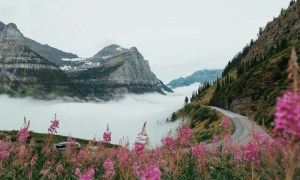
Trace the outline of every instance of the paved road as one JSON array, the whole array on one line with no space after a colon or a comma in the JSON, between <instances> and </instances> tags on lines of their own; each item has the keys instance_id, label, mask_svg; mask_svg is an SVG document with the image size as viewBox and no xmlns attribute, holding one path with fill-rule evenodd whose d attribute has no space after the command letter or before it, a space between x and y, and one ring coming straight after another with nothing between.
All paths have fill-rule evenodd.
<instances>
[{"instance_id":1,"label":"paved road","mask_svg":"<svg viewBox=\"0 0 300 180\"><path fill-rule=\"evenodd\" d=\"M258 125L254 122L249 119L248 117L237 114L230 111L215 107L209 106L212 108L220 112L231 119L235 127L235 130L231 137L232 137L232 142L235 144L245 144L250 140L252 139L252 135L251 134L252 130L257 133L260 132L265 132L265 131L262 127Z\"/></svg>"}]
</instances>

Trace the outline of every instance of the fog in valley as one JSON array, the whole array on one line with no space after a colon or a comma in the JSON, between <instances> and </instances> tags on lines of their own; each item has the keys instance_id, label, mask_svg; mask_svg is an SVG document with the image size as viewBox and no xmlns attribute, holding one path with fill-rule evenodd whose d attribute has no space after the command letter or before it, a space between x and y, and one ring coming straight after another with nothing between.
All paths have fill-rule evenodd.
<instances>
[{"instance_id":1,"label":"fog in valley","mask_svg":"<svg viewBox=\"0 0 300 180\"><path fill-rule=\"evenodd\" d=\"M52 101L45 101L35 100L28 98L22 99L10 98L5 95L0 96L0 109L1 119L0 117L1 130L19 130L23 123L24 116L31 121L29 130L36 132L46 133L55 112L60 123L58 134L63 135L70 135L78 138L91 139L96 138L97 140L102 139L102 135L108 123L112 134L112 144L118 144L120 139L128 137L131 146L134 142L137 135L141 130L145 121L147 121L147 125L146 129L152 146L160 145L161 141L161 137L171 130L174 132L180 121L172 123L166 123L166 118L170 116L172 112L177 110L184 105L184 96L190 97L193 90L197 89L200 84L194 84L188 87L176 88L174 93L165 95L155 94L133 95L127 95L123 100L98 103L86 103L64 102L56 100Z\"/></svg>"}]
</instances>

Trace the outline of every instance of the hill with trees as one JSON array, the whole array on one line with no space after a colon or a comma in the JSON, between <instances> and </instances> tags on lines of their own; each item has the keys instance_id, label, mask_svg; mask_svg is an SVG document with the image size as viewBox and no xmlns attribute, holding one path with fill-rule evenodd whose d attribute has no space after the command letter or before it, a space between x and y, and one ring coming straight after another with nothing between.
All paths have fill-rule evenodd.
<instances>
[{"instance_id":1,"label":"hill with trees","mask_svg":"<svg viewBox=\"0 0 300 180\"><path fill-rule=\"evenodd\" d=\"M299 55L300 49L300 1L291 1L289 8L286 10L282 9L279 17L275 18L264 27L259 29L258 40L251 40L233 59L229 61L222 74L222 77L209 87L205 89L192 99L203 104L221 107L254 118L259 124L264 125L269 128L273 126L276 98L286 89L289 82L287 79L287 74L288 60L290 56L291 48L294 47Z\"/></svg>"}]
</instances>

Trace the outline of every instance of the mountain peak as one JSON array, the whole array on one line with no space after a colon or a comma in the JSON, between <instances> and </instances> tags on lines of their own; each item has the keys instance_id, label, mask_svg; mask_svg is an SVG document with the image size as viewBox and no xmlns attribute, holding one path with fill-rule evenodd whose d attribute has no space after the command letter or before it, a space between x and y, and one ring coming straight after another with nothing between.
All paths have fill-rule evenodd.
<instances>
[{"instance_id":1,"label":"mountain peak","mask_svg":"<svg viewBox=\"0 0 300 180\"><path fill-rule=\"evenodd\" d=\"M6 25L0 33L0 42L11 42L15 43L24 44L24 37L23 35L14 23L10 23Z\"/></svg>"},{"instance_id":2,"label":"mountain peak","mask_svg":"<svg viewBox=\"0 0 300 180\"><path fill-rule=\"evenodd\" d=\"M98 59L102 60L100 59L106 59L119 54L123 52L127 49L120 46L116 44L112 44L110 45L105 47L101 50L95 55L91 58L93 59L100 60Z\"/></svg>"},{"instance_id":3,"label":"mountain peak","mask_svg":"<svg viewBox=\"0 0 300 180\"><path fill-rule=\"evenodd\" d=\"M5 27L5 24L4 23L0 21L0 34Z\"/></svg>"},{"instance_id":4,"label":"mountain peak","mask_svg":"<svg viewBox=\"0 0 300 180\"><path fill-rule=\"evenodd\" d=\"M135 47L131 47L130 50L132 51L134 51L138 52L138 49Z\"/></svg>"}]
</instances>

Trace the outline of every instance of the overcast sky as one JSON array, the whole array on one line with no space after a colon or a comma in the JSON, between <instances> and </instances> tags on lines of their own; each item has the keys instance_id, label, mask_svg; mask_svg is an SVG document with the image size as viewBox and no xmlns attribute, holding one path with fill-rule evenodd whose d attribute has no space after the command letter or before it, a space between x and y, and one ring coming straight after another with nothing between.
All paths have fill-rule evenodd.
<instances>
[{"instance_id":1,"label":"overcast sky","mask_svg":"<svg viewBox=\"0 0 300 180\"><path fill-rule=\"evenodd\" d=\"M291 0L163 0L38 0L0 0L0 21L5 23L14 22L24 35L44 44L46 43L61 50L74 53L81 57L91 57L104 47L113 43L118 44L127 48L136 46L143 55L149 62L152 70L158 77L166 83L175 78L188 75L199 69L223 68L231 58L249 42L256 37L259 27L264 26L280 13L281 8L286 8Z\"/></svg>"}]
</instances>

